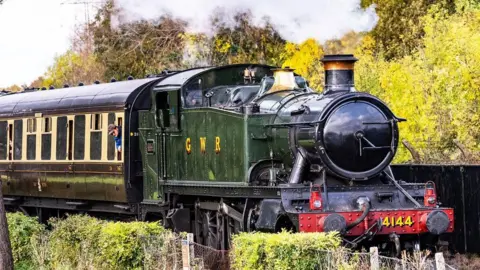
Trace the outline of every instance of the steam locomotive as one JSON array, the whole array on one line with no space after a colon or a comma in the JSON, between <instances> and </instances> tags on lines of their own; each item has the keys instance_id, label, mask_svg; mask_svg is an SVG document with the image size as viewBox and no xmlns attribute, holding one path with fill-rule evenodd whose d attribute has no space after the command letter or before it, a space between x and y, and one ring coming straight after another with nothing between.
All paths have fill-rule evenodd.
<instances>
[{"instance_id":1,"label":"steam locomotive","mask_svg":"<svg viewBox=\"0 0 480 270\"><path fill-rule=\"evenodd\" d=\"M398 117L377 97L354 90L354 64L357 59L352 55L327 55L322 59L325 70L325 88L321 93L311 89L306 80L289 69L256 64L242 64L165 72L143 79L123 81L20 93L4 93L0 98L0 177L3 183L4 199L7 207L44 218L69 212L80 212L146 220L161 220L166 227L194 233L196 242L219 249L227 249L230 244L230 236L241 231L257 231L276 232L285 229L301 232L318 232L339 231L348 246L357 247L373 245L398 253L401 249L418 249L427 245L434 245L439 236L453 231L453 208L439 207L434 183L407 183L396 179L390 167L398 146L398 123L406 120ZM121 128L121 147L117 147L107 128L111 123Z\"/></svg>"}]
</instances>

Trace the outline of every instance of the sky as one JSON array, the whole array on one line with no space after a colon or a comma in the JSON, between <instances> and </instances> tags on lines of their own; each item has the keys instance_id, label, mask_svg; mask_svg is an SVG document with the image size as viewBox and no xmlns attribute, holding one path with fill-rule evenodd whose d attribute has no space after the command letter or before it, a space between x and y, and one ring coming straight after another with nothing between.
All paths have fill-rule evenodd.
<instances>
[{"instance_id":1,"label":"sky","mask_svg":"<svg viewBox=\"0 0 480 270\"><path fill-rule=\"evenodd\" d=\"M64 3L75 3L75 1L67 0L4 0L4 4L0 6L0 89L15 84L20 85L25 84L29 84L34 80L45 73L47 67L52 64L55 56L63 53L69 48L71 36L75 23L85 23L85 9L83 4L61 4ZM78 2L84 2L84 0L78 0Z\"/></svg>"}]
</instances>

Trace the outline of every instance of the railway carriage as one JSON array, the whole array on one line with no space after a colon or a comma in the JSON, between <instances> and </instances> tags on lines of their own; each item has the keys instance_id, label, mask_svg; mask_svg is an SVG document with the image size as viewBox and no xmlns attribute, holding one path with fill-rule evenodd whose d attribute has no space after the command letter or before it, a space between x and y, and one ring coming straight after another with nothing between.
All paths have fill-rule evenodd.
<instances>
[{"instance_id":1,"label":"railway carriage","mask_svg":"<svg viewBox=\"0 0 480 270\"><path fill-rule=\"evenodd\" d=\"M339 231L350 246L381 244L384 249L398 252L405 248L420 248L420 244L431 243L440 235L453 231L453 208L439 208L433 183L409 184L396 179L389 167L398 146L398 119L379 98L355 90L353 82L353 66L356 59L349 54L324 57L326 88L320 93L310 88L306 80L291 70L256 64L245 64L199 68L165 73L144 79L5 95L0 97L0 171L6 203L9 207L46 217L68 211L91 212L144 220L161 220L165 226L181 231L193 231L197 242L221 249L228 248L231 234L241 231L265 231L274 232L284 229L304 232L325 231ZM107 126L112 123L122 127L122 152L117 152L113 138L107 132Z\"/></svg>"}]
</instances>

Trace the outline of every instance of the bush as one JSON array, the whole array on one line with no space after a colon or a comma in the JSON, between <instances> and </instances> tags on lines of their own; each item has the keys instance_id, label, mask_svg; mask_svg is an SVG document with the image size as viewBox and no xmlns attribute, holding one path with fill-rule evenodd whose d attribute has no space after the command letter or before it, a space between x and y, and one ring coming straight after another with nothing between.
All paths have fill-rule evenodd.
<instances>
[{"instance_id":1,"label":"bush","mask_svg":"<svg viewBox=\"0 0 480 270\"><path fill-rule=\"evenodd\" d=\"M144 247L147 240L158 237L157 245L162 246L163 244L161 235L166 233L166 230L157 223L133 222L128 223L120 222L113 223L107 223L102 227L99 239L98 240L99 244L98 265L102 265L102 269L124 269L141 268L144 263L145 253Z\"/></svg>"},{"instance_id":2,"label":"bush","mask_svg":"<svg viewBox=\"0 0 480 270\"><path fill-rule=\"evenodd\" d=\"M257 233L242 233L235 236L232 241L233 245L231 252L231 260L233 268L238 269L318 269L326 260L326 256L332 251L340 247L341 240L337 233L296 233L282 232L277 234Z\"/></svg>"},{"instance_id":3,"label":"bush","mask_svg":"<svg viewBox=\"0 0 480 270\"><path fill-rule=\"evenodd\" d=\"M84 215L73 215L63 219L51 219L49 222L53 229L50 233L48 241L48 255L51 267L55 269L69 267L77 267L80 262L84 262L86 258L91 257L88 255L98 253L98 240L102 226L106 223L100 220Z\"/></svg>"},{"instance_id":4,"label":"bush","mask_svg":"<svg viewBox=\"0 0 480 270\"><path fill-rule=\"evenodd\" d=\"M164 244L163 241L173 234L162 227L157 223L135 222L112 222L102 221L88 216L80 215L74 215L64 219L53 219L49 221L53 228L48 238L48 266L53 269L92 269L140 269L144 264L147 247L154 245L159 248L154 251L159 252Z\"/></svg>"},{"instance_id":5,"label":"bush","mask_svg":"<svg viewBox=\"0 0 480 270\"><path fill-rule=\"evenodd\" d=\"M13 259L17 269L27 269L34 268L35 265L33 256L34 246L36 242L45 232L45 227L37 221L37 219L33 217L28 217L21 213L7 213L7 218L9 230L9 234L12 248Z\"/></svg>"}]
</instances>

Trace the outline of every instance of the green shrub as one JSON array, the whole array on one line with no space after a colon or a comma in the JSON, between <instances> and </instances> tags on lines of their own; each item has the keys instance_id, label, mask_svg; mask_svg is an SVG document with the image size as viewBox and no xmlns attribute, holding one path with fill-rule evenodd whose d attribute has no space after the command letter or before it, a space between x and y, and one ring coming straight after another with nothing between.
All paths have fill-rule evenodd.
<instances>
[{"instance_id":1,"label":"green shrub","mask_svg":"<svg viewBox=\"0 0 480 270\"><path fill-rule=\"evenodd\" d=\"M162 237L167 231L157 223L135 222L131 222L127 223L123 222L105 223L99 236L99 253L97 259L98 264L103 269L134 269L141 268L144 262L145 254L145 243L154 239L158 240L157 245L162 246L164 237Z\"/></svg>"},{"instance_id":2,"label":"green shrub","mask_svg":"<svg viewBox=\"0 0 480 270\"><path fill-rule=\"evenodd\" d=\"M51 219L49 222L53 229L50 233L48 243L50 266L55 269L62 268L75 268L79 267L79 263L85 263L85 261L91 260L98 252L98 241L102 226L104 226L106 222L84 215L73 215L63 219Z\"/></svg>"},{"instance_id":3,"label":"green shrub","mask_svg":"<svg viewBox=\"0 0 480 270\"><path fill-rule=\"evenodd\" d=\"M232 266L236 269L317 269L325 262L330 252L338 248L341 243L340 237L335 233L296 233L282 232L277 234L255 233L244 233L234 236L233 241L233 247L231 251L231 256Z\"/></svg>"},{"instance_id":4,"label":"green shrub","mask_svg":"<svg viewBox=\"0 0 480 270\"><path fill-rule=\"evenodd\" d=\"M37 219L33 217L28 217L21 213L7 213L7 218L9 230L9 234L12 248L12 252L16 269L31 269L35 267L33 255L35 241L45 233L45 227L37 221Z\"/></svg>"}]
</instances>

